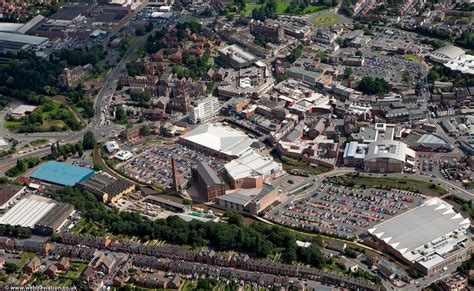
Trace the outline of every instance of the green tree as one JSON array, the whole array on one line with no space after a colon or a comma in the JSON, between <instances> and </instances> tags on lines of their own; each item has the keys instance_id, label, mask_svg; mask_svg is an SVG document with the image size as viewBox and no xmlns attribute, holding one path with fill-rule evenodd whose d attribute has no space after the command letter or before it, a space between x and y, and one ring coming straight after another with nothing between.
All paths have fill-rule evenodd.
<instances>
[{"instance_id":1,"label":"green tree","mask_svg":"<svg viewBox=\"0 0 474 291\"><path fill-rule=\"evenodd\" d=\"M19 268L16 264L12 263L5 263L4 268L7 274L15 273Z\"/></svg>"},{"instance_id":2,"label":"green tree","mask_svg":"<svg viewBox=\"0 0 474 291\"><path fill-rule=\"evenodd\" d=\"M137 36L141 36L145 35L146 31L146 29L144 25L138 25L135 29L135 35Z\"/></svg>"},{"instance_id":3,"label":"green tree","mask_svg":"<svg viewBox=\"0 0 474 291\"><path fill-rule=\"evenodd\" d=\"M344 78L346 79L350 79L350 77L351 77L353 73L353 69L349 67L346 67L344 71Z\"/></svg>"},{"instance_id":4,"label":"green tree","mask_svg":"<svg viewBox=\"0 0 474 291\"><path fill-rule=\"evenodd\" d=\"M428 80L431 82L433 82L439 80L440 76L438 72L433 69L431 70L430 70L427 76Z\"/></svg>"},{"instance_id":5,"label":"green tree","mask_svg":"<svg viewBox=\"0 0 474 291\"><path fill-rule=\"evenodd\" d=\"M98 163L94 163L93 167L95 171L100 171L104 170L104 166L103 165Z\"/></svg>"},{"instance_id":6,"label":"green tree","mask_svg":"<svg viewBox=\"0 0 474 291\"><path fill-rule=\"evenodd\" d=\"M115 112L115 119L120 122L125 120L126 119L126 115L125 111L122 106L117 106Z\"/></svg>"},{"instance_id":7,"label":"green tree","mask_svg":"<svg viewBox=\"0 0 474 291\"><path fill-rule=\"evenodd\" d=\"M389 88L388 83L385 79L381 78L374 78L370 76L364 76L358 85L358 89L364 93L368 95L381 95L385 94L389 92Z\"/></svg>"},{"instance_id":8,"label":"green tree","mask_svg":"<svg viewBox=\"0 0 474 291\"><path fill-rule=\"evenodd\" d=\"M84 134L82 144L84 149L89 150L94 149L96 145L97 142L94 133L90 131L86 131Z\"/></svg>"},{"instance_id":9,"label":"green tree","mask_svg":"<svg viewBox=\"0 0 474 291\"><path fill-rule=\"evenodd\" d=\"M231 211L226 211L223 216L228 218L228 222L229 224L233 224L239 226L241 226L243 221L243 219L242 215L239 214Z\"/></svg>"}]
</instances>

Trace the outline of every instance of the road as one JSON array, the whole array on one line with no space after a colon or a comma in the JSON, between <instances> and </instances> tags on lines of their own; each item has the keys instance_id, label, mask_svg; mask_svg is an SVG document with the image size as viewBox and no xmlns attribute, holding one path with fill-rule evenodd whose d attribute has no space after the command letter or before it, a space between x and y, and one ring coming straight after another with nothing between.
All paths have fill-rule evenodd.
<instances>
[{"instance_id":1,"label":"road","mask_svg":"<svg viewBox=\"0 0 474 291\"><path fill-rule=\"evenodd\" d=\"M95 104L95 115L94 120L89 127L92 128L100 127L105 125L105 118L103 110L108 108L109 99L113 94L115 92L118 81L120 79L123 69L125 69L126 64L131 61L133 56L138 49L145 44L147 39L154 31L152 31L143 36L130 47L121 59L119 63L107 74L107 78L96 97Z\"/></svg>"}]
</instances>

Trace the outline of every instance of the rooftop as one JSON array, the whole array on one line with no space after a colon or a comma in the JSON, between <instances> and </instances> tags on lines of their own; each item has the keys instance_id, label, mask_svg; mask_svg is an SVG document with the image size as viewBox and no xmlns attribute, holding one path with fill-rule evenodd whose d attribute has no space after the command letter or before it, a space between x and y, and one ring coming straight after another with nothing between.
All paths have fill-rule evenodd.
<instances>
[{"instance_id":1,"label":"rooftop","mask_svg":"<svg viewBox=\"0 0 474 291\"><path fill-rule=\"evenodd\" d=\"M244 50L239 46L235 44L220 49L219 51L220 53L228 56L234 60L235 62L243 64L243 63L252 62L257 60L255 56L249 53Z\"/></svg>"},{"instance_id":2,"label":"rooftop","mask_svg":"<svg viewBox=\"0 0 474 291\"><path fill-rule=\"evenodd\" d=\"M239 156L250 149L251 144L255 141L240 131L226 126L210 124L203 124L183 135L181 138L188 141L222 153L228 155L235 155Z\"/></svg>"},{"instance_id":3,"label":"rooftop","mask_svg":"<svg viewBox=\"0 0 474 291\"><path fill-rule=\"evenodd\" d=\"M454 146L444 139L437 135L433 134L424 134L418 139L414 145L414 146L435 147L443 147L448 148L453 150Z\"/></svg>"},{"instance_id":4,"label":"rooftop","mask_svg":"<svg viewBox=\"0 0 474 291\"><path fill-rule=\"evenodd\" d=\"M395 250L408 259L413 260L422 256L422 252L417 251L418 248L425 248L425 254L432 248L436 249L441 252L439 248L448 238L453 233L459 232L462 233L470 226L470 219L461 217L461 214L455 212L450 204L438 198L433 198L426 201L421 205L373 227L368 232L389 244Z\"/></svg>"},{"instance_id":5,"label":"rooftop","mask_svg":"<svg viewBox=\"0 0 474 291\"><path fill-rule=\"evenodd\" d=\"M387 158L402 161L406 161L406 155L413 156L413 157L417 154L413 150L409 149L405 143L397 141L391 140L379 140L369 144L368 149L365 160L370 160L382 158Z\"/></svg>"},{"instance_id":6,"label":"rooftop","mask_svg":"<svg viewBox=\"0 0 474 291\"><path fill-rule=\"evenodd\" d=\"M247 177L258 176L265 176L276 171L281 171L281 165L273 160L271 157L263 156L252 151L248 151L238 158L226 164L224 167L226 171L234 180L243 178Z\"/></svg>"},{"instance_id":7,"label":"rooftop","mask_svg":"<svg viewBox=\"0 0 474 291\"><path fill-rule=\"evenodd\" d=\"M95 172L91 169L74 166L70 164L52 161L50 161L43 165L31 174L31 178L33 178L48 182L59 185L68 186L73 186L78 183L92 176Z\"/></svg>"},{"instance_id":8,"label":"rooftop","mask_svg":"<svg viewBox=\"0 0 474 291\"><path fill-rule=\"evenodd\" d=\"M48 41L48 38L42 37L34 36L19 34L12 33L0 32L0 41L5 42L11 42L20 43L38 46Z\"/></svg>"},{"instance_id":9,"label":"rooftop","mask_svg":"<svg viewBox=\"0 0 474 291\"><path fill-rule=\"evenodd\" d=\"M38 196L40 198L36 200L36 195L31 198L24 199L20 201L8 211L5 215L0 218L0 225L18 225L24 227L32 227L50 211L54 208L57 204L49 200L45 200Z\"/></svg>"},{"instance_id":10,"label":"rooftop","mask_svg":"<svg viewBox=\"0 0 474 291\"><path fill-rule=\"evenodd\" d=\"M222 184L222 182L215 172L207 163L200 161L199 161L197 165L196 169L199 174L205 182L207 186L212 186L218 184Z\"/></svg>"}]
</instances>

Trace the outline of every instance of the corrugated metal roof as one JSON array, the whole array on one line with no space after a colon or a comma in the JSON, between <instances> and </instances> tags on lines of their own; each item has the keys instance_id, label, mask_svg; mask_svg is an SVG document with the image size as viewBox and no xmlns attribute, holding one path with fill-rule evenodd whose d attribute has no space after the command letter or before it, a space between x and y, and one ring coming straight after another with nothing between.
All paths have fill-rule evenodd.
<instances>
[{"instance_id":1,"label":"corrugated metal roof","mask_svg":"<svg viewBox=\"0 0 474 291\"><path fill-rule=\"evenodd\" d=\"M31 177L37 179L56 184L61 185L73 186L78 183L92 176L95 172L91 169L74 166L70 164L52 161L49 161L31 174Z\"/></svg>"},{"instance_id":2,"label":"corrugated metal roof","mask_svg":"<svg viewBox=\"0 0 474 291\"><path fill-rule=\"evenodd\" d=\"M53 203L39 200L31 199L24 199L19 202L4 215L0 219L0 224L7 225L19 225L23 227L32 227L53 208L57 204Z\"/></svg>"}]
</instances>

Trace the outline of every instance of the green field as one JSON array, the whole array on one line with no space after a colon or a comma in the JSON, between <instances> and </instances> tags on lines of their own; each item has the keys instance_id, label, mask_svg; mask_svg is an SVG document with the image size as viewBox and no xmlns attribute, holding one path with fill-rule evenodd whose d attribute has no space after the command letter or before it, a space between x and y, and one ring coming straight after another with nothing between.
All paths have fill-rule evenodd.
<instances>
[{"instance_id":1,"label":"green field","mask_svg":"<svg viewBox=\"0 0 474 291\"><path fill-rule=\"evenodd\" d=\"M277 0L275 13L278 15L286 14L295 15L304 15L316 12L327 9L327 7L325 6L309 5L303 9L299 8L293 11L287 11L287 9L290 5L292 1L288 0ZM258 3L253 1L248 1L250 2L246 2L245 9L241 11L238 5L232 2L226 6L232 11L232 10L235 12L229 12L228 14L233 16L241 14L247 16L251 16L254 9L262 7L263 4Z\"/></svg>"},{"instance_id":2,"label":"green field","mask_svg":"<svg viewBox=\"0 0 474 291\"><path fill-rule=\"evenodd\" d=\"M288 157L282 156L281 160L283 164L283 168L287 171L291 170L292 169L296 169L305 171L309 174L316 175L318 175L325 172L327 172L331 169L321 166L316 166L297 160Z\"/></svg>"},{"instance_id":3,"label":"green field","mask_svg":"<svg viewBox=\"0 0 474 291\"><path fill-rule=\"evenodd\" d=\"M420 62L424 61L424 58L413 54L405 54L404 56L405 58L416 62Z\"/></svg>"},{"instance_id":4,"label":"green field","mask_svg":"<svg viewBox=\"0 0 474 291\"><path fill-rule=\"evenodd\" d=\"M427 195L434 196L446 194L447 190L440 186L428 181L408 178L380 176L368 176L357 174L347 174L341 176L333 177L328 179L329 181L339 185L354 187L370 187L381 188L379 187L402 189L420 193Z\"/></svg>"},{"instance_id":5,"label":"green field","mask_svg":"<svg viewBox=\"0 0 474 291\"><path fill-rule=\"evenodd\" d=\"M317 15L311 18L311 21L314 25L319 26L332 26L340 23L340 22L339 18L335 15L331 14L319 14L321 15Z\"/></svg>"},{"instance_id":6,"label":"green field","mask_svg":"<svg viewBox=\"0 0 474 291\"><path fill-rule=\"evenodd\" d=\"M35 112L40 112L43 120L43 124L38 127L38 132L44 132L51 131L51 127L54 126L60 129L65 129L67 127L64 121L57 119L61 112L61 111L68 110L63 108L61 103L53 100L52 105L41 105L37 106ZM5 120L5 127L13 132L18 132L23 125L25 118L17 120Z\"/></svg>"}]
</instances>

